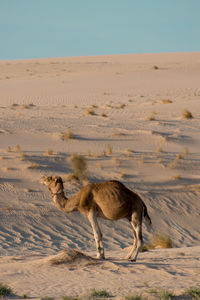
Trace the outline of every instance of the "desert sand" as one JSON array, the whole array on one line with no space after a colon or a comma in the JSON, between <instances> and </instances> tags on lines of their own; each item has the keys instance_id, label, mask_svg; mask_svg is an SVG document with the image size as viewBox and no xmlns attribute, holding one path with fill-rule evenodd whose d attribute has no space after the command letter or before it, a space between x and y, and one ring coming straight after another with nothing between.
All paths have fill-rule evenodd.
<instances>
[{"instance_id":1,"label":"desert sand","mask_svg":"<svg viewBox=\"0 0 200 300\"><path fill-rule=\"evenodd\" d=\"M62 295L77 296L86 294L93 288L99 290L106 289L115 297L121 297L133 293L146 293L153 288L166 288L179 295L192 286L200 287L200 117L200 53L167 53L161 54L123 55L8 61L0 61L0 267L0 282L8 284L19 298L23 295L36 299L47 296L59 299ZM132 243L132 230L126 220L114 221L100 220L107 260L96 260L96 250L91 227L87 219L78 213L64 214L55 207L48 191L40 182L41 175L60 175L65 181L65 193L70 197L79 190L83 183L69 180L67 174L73 173L70 157L75 153L83 155L87 161L89 181L119 180L140 195L146 204L153 223L153 233L143 224L144 243L149 243L156 232L170 237L173 244L172 249L157 249L140 253L136 263L123 260L128 248ZM57 259L64 249L69 252L75 250L80 254L72 261L65 261L61 264L52 264L52 259ZM192 118L188 118L182 113L186 110L191 113ZM69 133L74 137L69 139Z\"/></svg>"}]
</instances>

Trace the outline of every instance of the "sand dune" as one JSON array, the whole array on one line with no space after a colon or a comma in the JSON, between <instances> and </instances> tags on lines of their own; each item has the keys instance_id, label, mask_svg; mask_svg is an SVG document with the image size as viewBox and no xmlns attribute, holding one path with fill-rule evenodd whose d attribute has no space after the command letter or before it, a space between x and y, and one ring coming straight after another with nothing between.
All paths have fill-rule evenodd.
<instances>
[{"instance_id":1,"label":"sand dune","mask_svg":"<svg viewBox=\"0 0 200 300\"><path fill-rule=\"evenodd\" d=\"M200 71L200 53L171 53L167 54L121 55L94 57L63 58L16 61L0 61L1 72L0 77L0 220L0 281L9 284L18 295L26 294L32 297L39 298L43 296L82 295L92 288L107 289L115 296L122 296L132 292L146 291L152 287L162 287L171 289L178 293L191 286L199 286L199 281L200 203L199 199L200 165L200 111L199 107L200 95L199 75ZM124 261L125 249L132 244L132 231L125 219L115 222L100 220L103 234L107 260L98 262L95 258L95 247L92 231L86 218L77 213L64 214L54 207L47 189L39 183L41 175L59 175L64 178L66 194L70 196L77 192L82 184L67 180L67 174L73 172L70 158L73 153L83 154L87 159L89 180L94 181L117 179L141 195L145 202L153 222L154 232L150 232L145 225L143 229L145 242L149 242L153 234L157 232L171 237L174 248L167 250L154 250L140 254L136 264ZM66 249L83 254L73 264L52 266L48 261L65 253ZM193 118L187 118L182 114L186 109L192 114ZM108 144L112 151L108 154ZM69 131L74 137L68 137Z\"/></svg>"}]
</instances>

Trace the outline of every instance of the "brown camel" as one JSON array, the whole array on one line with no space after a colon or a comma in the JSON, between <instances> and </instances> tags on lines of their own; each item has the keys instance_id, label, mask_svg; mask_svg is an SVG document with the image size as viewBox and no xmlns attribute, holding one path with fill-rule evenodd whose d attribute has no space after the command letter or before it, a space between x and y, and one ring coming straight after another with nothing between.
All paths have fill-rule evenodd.
<instances>
[{"instance_id":1,"label":"brown camel","mask_svg":"<svg viewBox=\"0 0 200 300\"><path fill-rule=\"evenodd\" d=\"M148 214L146 205L138 195L126 187L119 181L108 181L100 183L90 183L78 191L79 192L69 199L65 196L62 178L58 176L43 176L41 179L41 183L45 184L50 191L54 202L57 208L64 212L78 211L87 216L91 224L93 231L97 249L97 258L105 259L102 238L102 234L97 221L97 217L104 218L110 220L116 220L124 218L127 218L132 226L134 237L134 242L130 252L126 258L135 262L143 243L142 232L142 223L143 215L150 228L152 225L151 220Z\"/></svg>"}]
</instances>

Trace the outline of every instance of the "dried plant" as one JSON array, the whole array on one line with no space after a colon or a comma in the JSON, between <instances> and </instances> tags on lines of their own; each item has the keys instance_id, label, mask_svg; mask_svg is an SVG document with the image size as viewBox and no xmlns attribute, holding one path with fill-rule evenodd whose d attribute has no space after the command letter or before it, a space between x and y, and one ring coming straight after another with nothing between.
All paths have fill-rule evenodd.
<instances>
[{"instance_id":1,"label":"dried plant","mask_svg":"<svg viewBox=\"0 0 200 300\"><path fill-rule=\"evenodd\" d=\"M158 70L160 68L156 65L154 65L153 68L154 70Z\"/></svg>"},{"instance_id":2,"label":"dried plant","mask_svg":"<svg viewBox=\"0 0 200 300\"><path fill-rule=\"evenodd\" d=\"M14 293L12 291L11 288L6 285L2 283L0 283L0 295L1 297L5 297L10 295Z\"/></svg>"},{"instance_id":3,"label":"dried plant","mask_svg":"<svg viewBox=\"0 0 200 300\"><path fill-rule=\"evenodd\" d=\"M8 146L5 150L7 153L12 151L10 146Z\"/></svg>"},{"instance_id":4,"label":"dried plant","mask_svg":"<svg viewBox=\"0 0 200 300\"><path fill-rule=\"evenodd\" d=\"M178 160L183 159L182 155L181 154L177 154L176 159Z\"/></svg>"},{"instance_id":5,"label":"dried plant","mask_svg":"<svg viewBox=\"0 0 200 300\"><path fill-rule=\"evenodd\" d=\"M40 165L36 163L34 163L32 164L27 166L27 169L39 169L40 167Z\"/></svg>"},{"instance_id":6,"label":"dried plant","mask_svg":"<svg viewBox=\"0 0 200 300\"><path fill-rule=\"evenodd\" d=\"M185 147L184 150L184 155L188 155L189 154L189 150L188 147Z\"/></svg>"},{"instance_id":7,"label":"dried plant","mask_svg":"<svg viewBox=\"0 0 200 300\"><path fill-rule=\"evenodd\" d=\"M20 152L21 150L21 148L19 144L18 144L14 146L14 151L16 152Z\"/></svg>"},{"instance_id":8,"label":"dried plant","mask_svg":"<svg viewBox=\"0 0 200 300\"><path fill-rule=\"evenodd\" d=\"M155 115L152 114L148 116L147 119L148 121L152 121L155 120Z\"/></svg>"},{"instance_id":9,"label":"dried plant","mask_svg":"<svg viewBox=\"0 0 200 300\"><path fill-rule=\"evenodd\" d=\"M163 150L160 146L157 148L157 152L162 153L163 151Z\"/></svg>"},{"instance_id":10,"label":"dried plant","mask_svg":"<svg viewBox=\"0 0 200 300\"><path fill-rule=\"evenodd\" d=\"M62 140L72 139L76 138L75 137L72 131L68 131L66 132L60 134L62 135L60 135Z\"/></svg>"},{"instance_id":11,"label":"dried plant","mask_svg":"<svg viewBox=\"0 0 200 300\"><path fill-rule=\"evenodd\" d=\"M181 179L181 175L180 174L177 174L173 175L171 179L174 180L180 180Z\"/></svg>"},{"instance_id":12,"label":"dried plant","mask_svg":"<svg viewBox=\"0 0 200 300\"><path fill-rule=\"evenodd\" d=\"M89 108L86 110L86 114L89 115L95 115L94 109L93 108Z\"/></svg>"},{"instance_id":13,"label":"dried plant","mask_svg":"<svg viewBox=\"0 0 200 300\"><path fill-rule=\"evenodd\" d=\"M75 177L79 180L82 180L87 179L87 163L85 157L81 155L75 154L73 154L71 158L72 168L73 168Z\"/></svg>"},{"instance_id":14,"label":"dried plant","mask_svg":"<svg viewBox=\"0 0 200 300\"><path fill-rule=\"evenodd\" d=\"M113 149L111 145L109 143L107 146L107 153L108 155L112 155L113 153Z\"/></svg>"},{"instance_id":15,"label":"dried plant","mask_svg":"<svg viewBox=\"0 0 200 300\"><path fill-rule=\"evenodd\" d=\"M182 117L188 119L194 118L193 117L193 116L191 112L186 109L185 109L182 114Z\"/></svg>"},{"instance_id":16,"label":"dried plant","mask_svg":"<svg viewBox=\"0 0 200 300\"><path fill-rule=\"evenodd\" d=\"M172 248L173 246L171 238L168 236L160 233L156 233L154 236L153 234L152 241L149 246L150 249L163 248Z\"/></svg>"},{"instance_id":17,"label":"dried plant","mask_svg":"<svg viewBox=\"0 0 200 300\"><path fill-rule=\"evenodd\" d=\"M47 149L44 154L46 156L52 156L53 155L53 151L51 149Z\"/></svg>"},{"instance_id":18,"label":"dried plant","mask_svg":"<svg viewBox=\"0 0 200 300\"><path fill-rule=\"evenodd\" d=\"M161 103L165 104L169 104L173 103L173 101L169 99L164 99L160 101L162 102Z\"/></svg>"}]
</instances>

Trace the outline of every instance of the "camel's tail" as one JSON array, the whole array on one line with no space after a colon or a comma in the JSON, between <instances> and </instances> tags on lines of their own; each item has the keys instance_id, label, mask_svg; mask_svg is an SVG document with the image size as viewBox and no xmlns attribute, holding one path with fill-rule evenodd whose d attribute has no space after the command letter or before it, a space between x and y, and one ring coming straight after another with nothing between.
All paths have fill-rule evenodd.
<instances>
[{"instance_id":1,"label":"camel's tail","mask_svg":"<svg viewBox=\"0 0 200 300\"><path fill-rule=\"evenodd\" d=\"M144 217L150 228L152 229L152 223L151 219L148 214L147 209L147 208L144 202L143 203L143 211Z\"/></svg>"}]
</instances>

